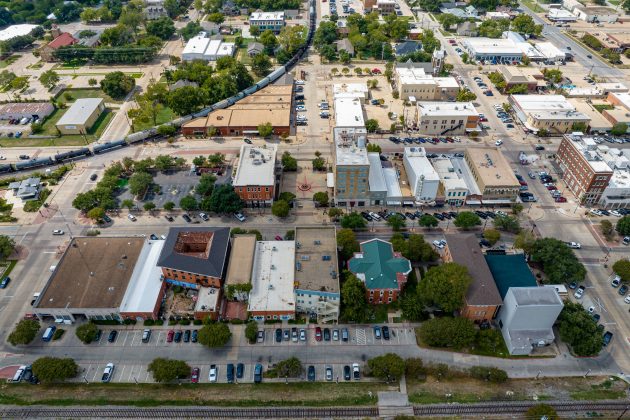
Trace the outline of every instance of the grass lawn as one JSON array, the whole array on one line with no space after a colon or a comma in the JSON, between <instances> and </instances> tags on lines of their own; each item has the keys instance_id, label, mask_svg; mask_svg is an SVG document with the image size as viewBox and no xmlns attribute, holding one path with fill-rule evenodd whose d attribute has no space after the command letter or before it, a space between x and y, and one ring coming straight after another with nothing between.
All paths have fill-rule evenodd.
<instances>
[{"instance_id":1,"label":"grass lawn","mask_svg":"<svg viewBox=\"0 0 630 420\"><path fill-rule=\"evenodd\" d=\"M136 132L153 127L154 125L158 125L163 124L174 119L178 117L169 107L164 107L158 114L156 120L156 124L153 124L153 121L148 121L145 123L138 123L134 124L133 132Z\"/></svg>"},{"instance_id":2,"label":"grass lawn","mask_svg":"<svg viewBox=\"0 0 630 420\"><path fill-rule=\"evenodd\" d=\"M12 54L14 55L10 55L6 58L2 60L0 60L0 68L4 68L18 60L20 57L20 55L18 55Z\"/></svg>"},{"instance_id":3,"label":"grass lawn","mask_svg":"<svg viewBox=\"0 0 630 420\"><path fill-rule=\"evenodd\" d=\"M613 105L601 104L597 104L592 106L601 113L605 110L610 110L614 109L614 107Z\"/></svg>"},{"instance_id":4,"label":"grass lawn","mask_svg":"<svg viewBox=\"0 0 630 420\"><path fill-rule=\"evenodd\" d=\"M74 102L78 99L89 98L102 98L108 103L114 103L119 104L123 102L123 101L113 99L108 95L103 92L100 88L94 88L92 89L65 89L57 95L56 101L60 102L65 104ZM72 98L70 100L66 99L65 95L66 93L70 94Z\"/></svg>"},{"instance_id":5,"label":"grass lawn","mask_svg":"<svg viewBox=\"0 0 630 420\"><path fill-rule=\"evenodd\" d=\"M546 10L539 6L535 0L522 0L522 3L530 9L535 13L542 13Z\"/></svg>"},{"instance_id":6,"label":"grass lawn","mask_svg":"<svg viewBox=\"0 0 630 420\"><path fill-rule=\"evenodd\" d=\"M39 147L62 146L84 146L88 143L96 141L101 135L115 114L111 110L107 109L97 120L93 126L88 132L85 137L81 135L64 135L60 137L50 138L4 138L0 139L0 146L5 147ZM43 131L42 135L57 136L56 124L66 110L61 110L57 109L43 124Z\"/></svg>"},{"instance_id":7,"label":"grass lawn","mask_svg":"<svg viewBox=\"0 0 630 420\"><path fill-rule=\"evenodd\" d=\"M6 260L1 263L0 264L0 270L4 271L0 274L0 278L1 277L9 276L13 269L17 263L17 260Z\"/></svg>"},{"instance_id":8,"label":"grass lawn","mask_svg":"<svg viewBox=\"0 0 630 420\"><path fill-rule=\"evenodd\" d=\"M77 405L114 405L149 406L172 405L178 406L195 405L226 406L244 407L253 406L365 406L377 404L376 392L387 390L398 390L397 386L388 386L382 383L363 382L355 383L318 383L300 382L287 385L283 383L241 384L185 384L178 386L175 393L173 385L145 384L125 384L113 383L104 385L96 383L88 384L66 384L42 385L35 387L24 385L2 385L0 392L0 403L23 405L41 404L58 406ZM368 395L371 390L373 398Z\"/></svg>"}]
</instances>

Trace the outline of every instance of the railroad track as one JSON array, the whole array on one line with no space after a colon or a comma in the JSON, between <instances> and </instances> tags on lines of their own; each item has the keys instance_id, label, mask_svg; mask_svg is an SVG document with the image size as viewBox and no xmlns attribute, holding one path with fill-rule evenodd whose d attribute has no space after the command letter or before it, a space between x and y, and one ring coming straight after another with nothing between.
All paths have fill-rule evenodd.
<instances>
[{"instance_id":1,"label":"railroad track","mask_svg":"<svg viewBox=\"0 0 630 420\"><path fill-rule=\"evenodd\" d=\"M617 411L622 412L628 407L630 407L630 401L626 400L621 401L616 400L614 401L596 401L592 402L586 401L582 402L576 401L546 401L536 402L532 401L522 402L499 402L467 404L438 404L418 406L414 406L414 414L418 416L463 415L481 415L485 414L502 415L523 414L529 408L540 403L544 403L552 406L559 412L588 412Z\"/></svg>"},{"instance_id":2,"label":"railroad track","mask_svg":"<svg viewBox=\"0 0 630 420\"><path fill-rule=\"evenodd\" d=\"M74 408L21 407L0 409L0 418L4 419L27 418L165 418L173 419L202 418L224 419L237 418L259 419L266 418L361 418L378 416L378 408L372 407L294 408L296 407L278 408L265 407L257 408L210 408L196 407L124 408L120 407Z\"/></svg>"}]
</instances>

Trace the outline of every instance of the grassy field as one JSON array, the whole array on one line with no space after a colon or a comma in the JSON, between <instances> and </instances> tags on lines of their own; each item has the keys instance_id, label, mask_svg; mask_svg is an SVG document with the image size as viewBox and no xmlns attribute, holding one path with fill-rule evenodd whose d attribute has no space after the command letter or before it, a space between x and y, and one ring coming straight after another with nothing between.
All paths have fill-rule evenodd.
<instances>
[{"instance_id":1,"label":"grassy field","mask_svg":"<svg viewBox=\"0 0 630 420\"><path fill-rule=\"evenodd\" d=\"M0 60L0 69L8 66L16 61L20 58L20 55L9 55L8 57L2 60Z\"/></svg>"},{"instance_id":2,"label":"grassy field","mask_svg":"<svg viewBox=\"0 0 630 420\"><path fill-rule=\"evenodd\" d=\"M153 121L148 121L145 123L135 123L133 132L136 132L153 127L154 125L158 125L163 124L174 119L178 117L169 107L164 107L158 114L156 120L156 124L153 124Z\"/></svg>"},{"instance_id":3,"label":"grassy field","mask_svg":"<svg viewBox=\"0 0 630 420\"><path fill-rule=\"evenodd\" d=\"M522 0L523 4L530 9L535 13L542 13L546 10L539 6L535 0Z\"/></svg>"},{"instance_id":4,"label":"grassy field","mask_svg":"<svg viewBox=\"0 0 630 420\"><path fill-rule=\"evenodd\" d=\"M362 382L356 383L316 383L300 382L287 385L283 383L243 384L183 384L179 386L150 384L75 384L43 385L35 387L28 385L0 385L0 404L11 404L24 405L41 404L62 406L67 405L124 405L141 406L178 405L242 406L360 406L375 405L377 391L398 390L397 386L392 387L379 383ZM373 393L373 398L369 398L369 392Z\"/></svg>"},{"instance_id":5,"label":"grassy field","mask_svg":"<svg viewBox=\"0 0 630 420\"><path fill-rule=\"evenodd\" d=\"M78 99L89 98L103 98L106 103L114 103L119 104L123 102L119 100L115 100L98 88L92 89L66 89L61 92L57 97L56 101L66 104L74 102ZM71 99L69 101L65 96L66 92L71 95Z\"/></svg>"}]
</instances>

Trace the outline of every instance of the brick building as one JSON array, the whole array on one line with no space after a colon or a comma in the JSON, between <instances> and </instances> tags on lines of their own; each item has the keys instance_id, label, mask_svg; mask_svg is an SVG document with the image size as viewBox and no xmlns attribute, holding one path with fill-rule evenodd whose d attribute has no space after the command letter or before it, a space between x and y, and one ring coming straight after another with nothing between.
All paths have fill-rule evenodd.
<instances>
[{"instance_id":1,"label":"brick building","mask_svg":"<svg viewBox=\"0 0 630 420\"><path fill-rule=\"evenodd\" d=\"M411 263L399 253L393 251L392 243L377 238L360 243L361 252L355 254L348 264L349 270L366 285L368 302L375 304L390 303L397 300L407 281L407 277L411 271Z\"/></svg>"},{"instance_id":2,"label":"brick building","mask_svg":"<svg viewBox=\"0 0 630 420\"><path fill-rule=\"evenodd\" d=\"M202 287L210 287L218 289L222 288L222 282L227 266L227 259L230 248L229 235L229 228L219 227L184 227L180 228L171 228L157 263L161 268L164 279L168 283L194 289Z\"/></svg>"},{"instance_id":3,"label":"brick building","mask_svg":"<svg viewBox=\"0 0 630 420\"><path fill-rule=\"evenodd\" d=\"M580 136L566 135L562 140L557 152L557 160L563 173L562 179L564 183L580 202L587 205L592 205L597 204L600 200L604 191L613 175L613 169L604 161L600 157L597 151L597 145L593 139Z\"/></svg>"},{"instance_id":4,"label":"brick building","mask_svg":"<svg viewBox=\"0 0 630 420\"><path fill-rule=\"evenodd\" d=\"M277 182L280 182L276 177L276 145L271 145L255 146L244 144L241 147L238 164L232 182L235 191L245 203L249 207L268 207L272 205Z\"/></svg>"},{"instance_id":5,"label":"brick building","mask_svg":"<svg viewBox=\"0 0 630 420\"><path fill-rule=\"evenodd\" d=\"M474 234L454 234L445 236L447 243L442 258L445 263L452 262L465 266L472 280L465 297L464 307L461 311L461 315L476 322L491 321L495 316L502 303L501 297L491 272L476 238Z\"/></svg>"}]
</instances>

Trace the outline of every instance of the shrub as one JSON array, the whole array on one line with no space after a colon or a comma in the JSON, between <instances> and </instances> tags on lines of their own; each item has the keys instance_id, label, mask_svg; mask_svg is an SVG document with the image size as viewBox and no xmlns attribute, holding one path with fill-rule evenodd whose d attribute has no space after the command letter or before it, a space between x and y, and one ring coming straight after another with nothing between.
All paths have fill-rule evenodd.
<instances>
[{"instance_id":1,"label":"shrub","mask_svg":"<svg viewBox=\"0 0 630 420\"><path fill-rule=\"evenodd\" d=\"M179 321L179 324L185 326L190 325L191 321L188 319L183 319Z\"/></svg>"},{"instance_id":2,"label":"shrub","mask_svg":"<svg viewBox=\"0 0 630 420\"><path fill-rule=\"evenodd\" d=\"M474 366L469 369L470 376L476 379L487 381L495 383L502 383L507 381L508 377L507 373L503 370L493 367Z\"/></svg>"}]
</instances>

